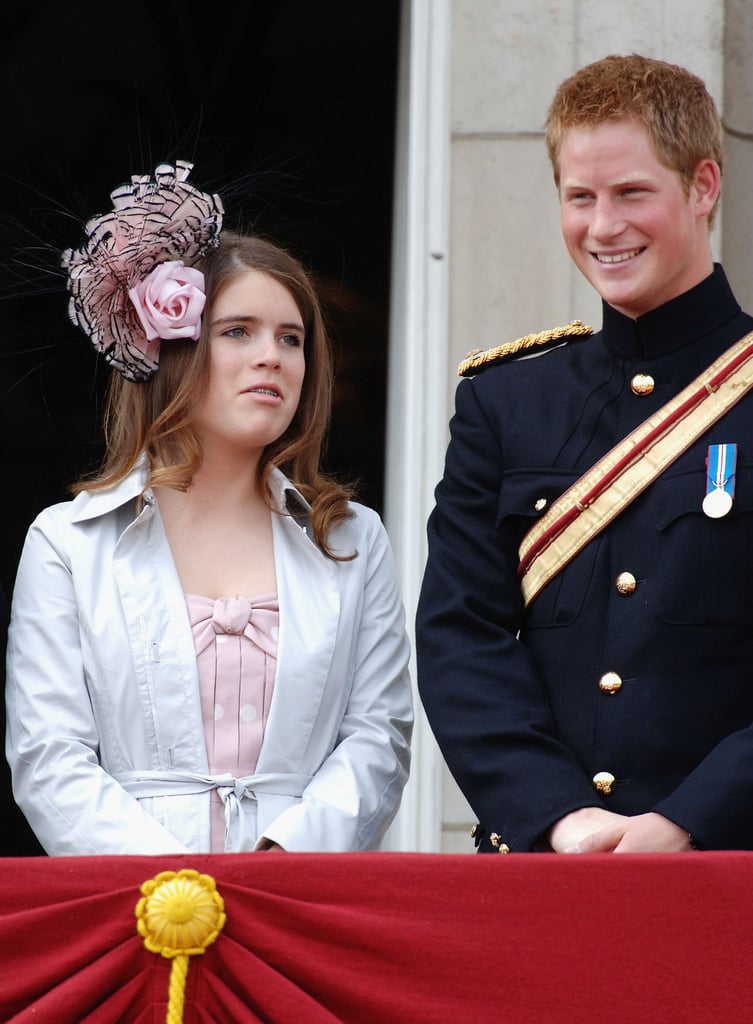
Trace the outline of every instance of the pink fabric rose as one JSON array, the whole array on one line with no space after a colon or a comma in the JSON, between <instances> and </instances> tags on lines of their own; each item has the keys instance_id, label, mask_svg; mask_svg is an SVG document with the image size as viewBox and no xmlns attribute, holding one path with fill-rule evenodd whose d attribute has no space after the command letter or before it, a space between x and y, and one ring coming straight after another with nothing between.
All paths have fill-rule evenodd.
<instances>
[{"instance_id":1,"label":"pink fabric rose","mask_svg":"<svg viewBox=\"0 0 753 1024\"><path fill-rule=\"evenodd\" d=\"M189 338L193 340L199 340L201 328L201 315L205 305L204 276L202 272L194 268L184 266L181 260L160 263L134 287L127 292L136 310L140 322L149 341L157 339L168 340Z\"/></svg>"}]
</instances>

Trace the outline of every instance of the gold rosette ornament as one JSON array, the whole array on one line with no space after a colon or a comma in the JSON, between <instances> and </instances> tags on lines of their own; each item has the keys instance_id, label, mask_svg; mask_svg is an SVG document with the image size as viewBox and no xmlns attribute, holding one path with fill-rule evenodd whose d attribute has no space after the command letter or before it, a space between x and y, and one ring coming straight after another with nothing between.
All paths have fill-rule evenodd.
<instances>
[{"instance_id":1,"label":"gold rosette ornament","mask_svg":"<svg viewBox=\"0 0 753 1024\"><path fill-rule=\"evenodd\" d=\"M141 886L142 897L135 908L138 929L148 950L172 960L168 1006L166 1024L182 1024L186 980L190 955L200 955L216 940L226 921L223 900L212 877L189 868L176 872L162 872Z\"/></svg>"}]
</instances>

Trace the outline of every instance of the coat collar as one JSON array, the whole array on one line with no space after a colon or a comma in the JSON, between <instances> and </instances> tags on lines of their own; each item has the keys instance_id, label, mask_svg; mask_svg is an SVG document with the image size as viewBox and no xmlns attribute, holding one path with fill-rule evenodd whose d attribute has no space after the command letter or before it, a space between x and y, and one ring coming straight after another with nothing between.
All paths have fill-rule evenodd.
<instances>
[{"instance_id":1,"label":"coat collar","mask_svg":"<svg viewBox=\"0 0 753 1024\"><path fill-rule=\"evenodd\" d=\"M604 302L602 337L605 346L613 353L626 359L656 358L678 350L703 339L740 313L740 309L721 265L715 264L713 273L693 288L661 306L635 319L625 316Z\"/></svg>"},{"instance_id":2,"label":"coat collar","mask_svg":"<svg viewBox=\"0 0 753 1024\"><path fill-rule=\"evenodd\" d=\"M109 488L97 491L83 491L73 500L72 519L74 523L89 521L108 514L136 500L142 493L147 504L151 504L153 500L151 492L146 486L148 468L146 455L142 454L132 471L121 481ZM299 491L277 467L273 467L269 480L273 508L278 513L291 515L302 526L308 526L312 510L310 505Z\"/></svg>"},{"instance_id":3,"label":"coat collar","mask_svg":"<svg viewBox=\"0 0 753 1024\"><path fill-rule=\"evenodd\" d=\"M80 492L73 501L71 518L73 523L85 522L108 514L133 501L144 492L147 473L146 455L142 455L136 465L124 479L111 487L101 490Z\"/></svg>"}]
</instances>

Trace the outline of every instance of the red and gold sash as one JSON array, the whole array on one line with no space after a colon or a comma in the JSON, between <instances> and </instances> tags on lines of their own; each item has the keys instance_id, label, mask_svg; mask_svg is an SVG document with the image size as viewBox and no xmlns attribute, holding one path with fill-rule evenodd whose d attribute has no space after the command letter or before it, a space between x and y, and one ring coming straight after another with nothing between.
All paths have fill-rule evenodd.
<instances>
[{"instance_id":1,"label":"red and gold sash","mask_svg":"<svg viewBox=\"0 0 753 1024\"><path fill-rule=\"evenodd\" d=\"M526 606L531 603L544 587L574 556L618 515L676 459L753 387L753 335L752 331L731 347L689 385L613 448L570 487L526 534L520 545L518 574Z\"/></svg>"}]
</instances>

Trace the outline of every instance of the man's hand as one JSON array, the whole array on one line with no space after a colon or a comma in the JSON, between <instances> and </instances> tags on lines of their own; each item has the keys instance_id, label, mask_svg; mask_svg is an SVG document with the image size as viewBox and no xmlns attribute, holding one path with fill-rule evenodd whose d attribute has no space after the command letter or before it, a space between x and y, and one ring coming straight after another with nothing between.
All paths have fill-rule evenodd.
<instances>
[{"instance_id":1,"label":"man's hand","mask_svg":"<svg viewBox=\"0 0 753 1024\"><path fill-rule=\"evenodd\" d=\"M558 853L571 852L587 852L577 849L582 842L611 829L621 836L630 820L627 816L620 815L600 807L584 807L567 814L552 826L547 837L554 852Z\"/></svg>"},{"instance_id":2,"label":"man's hand","mask_svg":"<svg viewBox=\"0 0 753 1024\"><path fill-rule=\"evenodd\" d=\"M692 850L689 833L656 811L632 817L622 817L619 821L608 824L603 828L580 839L573 845L562 851L568 853L588 853L603 852L626 853L668 853L687 852ZM568 816L560 821L566 822Z\"/></svg>"}]
</instances>

